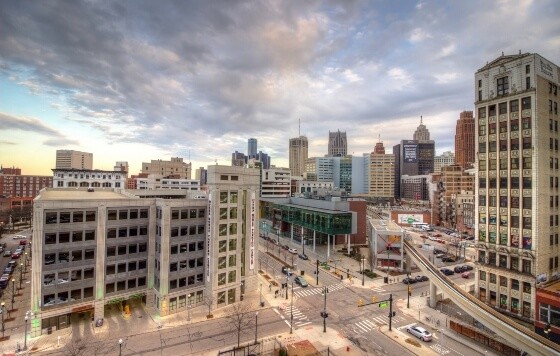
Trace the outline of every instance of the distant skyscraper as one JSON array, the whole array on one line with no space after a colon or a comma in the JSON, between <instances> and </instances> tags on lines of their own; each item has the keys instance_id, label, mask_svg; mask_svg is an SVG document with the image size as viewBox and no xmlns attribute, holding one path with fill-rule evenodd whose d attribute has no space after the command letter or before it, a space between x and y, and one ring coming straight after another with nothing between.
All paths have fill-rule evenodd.
<instances>
[{"instance_id":1,"label":"distant skyscraper","mask_svg":"<svg viewBox=\"0 0 560 356\"><path fill-rule=\"evenodd\" d=\"M175 178L191 179L191 170L192 164L184 162L183 158L177 157L171 157L171 161L157 160L151 160L151 162L143 162L142 165L141 173L150 174L160 174L165 177L170 176L177 177Z\"/></svg>"},{"instance_id":2,"label":"distant skyscraper","mask_svg":"<svg viewBox=\"0 0 560 356\"><path fill-rule=\"evenodd\" d=\"M382 142L378 142L375 147L374 152L371 152L369 166L369 180L368 195L383 200L391 200L394 196L394 171L395 155L391 154L385 154L385 150Z\"/></svg>"},{"instance_id":3,"label":"distant skyscraper","mask_svg":"<svg viewBox=\"0 0 560 356\"><path fill-rule=\"evenodd\" d=\"M455 164L455 156L452 151L447 151L442 154L434 157L434 173L438 173L442 171L442 167L453 165Z\"/></svg>"},{"instance_id":4,"label":"distant skyscraper","mask_svg":"<svg viewBox=\"0 0 560 356\"><path fill-rule=\"evenodd\" d=\"M257 154L257 139L253 138L249 138L248 141L248 158L255 158Z\"/></svg>"},{"instance_id":5,"label":"distant skyscraper","mask_svg":"<svg viewBox=\"0 0 560 356\"><path fill-rule=\"evenodd\" d=\"M114 171L127 172L128 174L129 168L128 162L124 161L118 161L115 163L114 170Z\"/></svg>"},{"instance_id":6,"label":"distant skyscraper","mask_svg":"<svg viewBox=\"0 0 560 356\"><path fill-rule=\"evenodd\" d=\"M304 172L305 166L305 162L308 157L308 142L307 137L303 136L298 136L300 137L289 139L289 167L291 171L293 176L302 176Z\"/></svg>"},{"instance_id":7,"label":"distant skyscraper","mask_svg":"<svg viewBox=\"0 0 560 356\"><path fill-rule=\"evenodd\" d=\"M465 169L471 168L475 161L475 122L472 111L464 111L460 113L460 117L456 124L455 147L455 163Z\"/></svg>"},{"instance_id":8,"label":"distant skyscraper","mask_svg":"<svg viewBox=\"0 0 560 356\"><path fill-rule=\"evenodd\" d=\"M232 161L231 165L234 166L236 166L243 167L247 161L247 158L243 153L236 151L233 153L232 154Z\"/></svg>"},{"instance_id":9,"label":"distant skyscraper","mask_svg":"<svg viewBox=\"0 0 560 356\"><path fill-rule=\"evenodd\" d=\"M346 132L342 132L339 130L335 132L329 132L328 152L328 156L337 157L343 157L347 155L347 141Z\"/></svg>"},{"instance_id":10,"label":"distant skyscraper","mask_svg":"<svg viewBox=\"0 0 560 356\"><path fill-rule=\"evenodd\" d=\"M256 154L255 158L259 161L262 162L263 169L270 169L270 162L271 160L269 155L260 151Z\"/></svg>"},{"instance_id":11,"label":"distant skyscraper","mask_svg":"<svg viewBox=\"0 0 560 356\"><path fill-rule=\"evenodd\" d=\"M420 142L425 141L429 141L430 139L430 135L429 131L423 123L423 120L421 115L421 120L419 125L414 133L413 138L413 140L416 140Z\"/></svg>"},{"instance_id":12,"label":"distant skyscraper","mask_svg":"<svg viewBox=\"0 0 560 356\"><path fill-rule=\"evenodd\" d=\"M70 150L56 150L56 169L87 169L91 170L93 161L93 154L85 152Z\"/></svg>"}]
</instances>

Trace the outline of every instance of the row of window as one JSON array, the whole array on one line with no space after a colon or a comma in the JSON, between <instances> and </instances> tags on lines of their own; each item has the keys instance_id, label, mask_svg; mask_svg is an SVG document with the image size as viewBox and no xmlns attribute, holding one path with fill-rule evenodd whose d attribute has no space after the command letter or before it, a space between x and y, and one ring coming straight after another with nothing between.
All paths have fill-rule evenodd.
<instances>
[{"instance_id":1,"label":"row of window","mask_svg":"<svg viewBox=\"0 0 560 356\"><path fill-rule=\"evenodd\" d=\"M170 230L170 237L188 236L201 235L205 234L205 225L192 225L190 226L172 227Z\"/></svg>"},{"instance_id":2,"label":"row of window","mask_svg":"<svg viewBox=\"0 0 560 356\"><path fill-rule=\"evenodd\" d=\"M205 208L200 208L196 209L172 209L171 212L171 219L174 220L192 219L205 218L205 214L206 210ZM161 220L161 209L158 209L158 214L157 218Z\"/></svg>"},{"instance_id":3,"label":"row of window","mask_svg":"<svg viewBox=\"0 0 560 356\"><path fill-rule=\"evenodd\" d=\"M45 253L44 258L44 265L52 265L57 263L61 263L74 262L85 260L95 260L95 248L90 249L70 251L66 251L54 253Z\"/></svg>"},{"instance_id":4,"label":"row of window","mask_svg":"<svg viewBox=\"0 0 560 356\"><path fill-rule=\"evenodd\" d=\"M219 236L236 235L237 233L237 223L230 223L228 229L228 224L219 224Z\"/></svg>"},{"instance_id":5,"label":"row of window","mask_svg":"<svg viewBox=\"0 0 560 356\"><path fill-rule=\"evenodd\" d=\"M189 307L192 307L196 303L201 303L203 300L203 292L204 291L200 290L195 292L181 295L177 297L173 297L169 299L169 310L172 311L176 310L177 308L181 309L187 307L187 302Z\"/></svg>"},{"instance_id":6,"label":"row of window","mask_svg":"<svg viewBox=\"0 0 560 356\"><path fill-rule=\"evenodd\" d=\"M105 182L101 183L99 182L91 182L91 184L88 182L80 182L80 183L73 181L71 181L67 183L67 187L75 187L90 188L88 187L97 188L101 187L105 188L109 188L113 187L113 183L111 182ZM64 181L58 181L57 183L57 187L64 187ZM115 188L121 188L121 182L115 182L114 185Z\"/></svg>"},{"instance_id":7,"label":"row of window","mask_svg":"<svg viewBox=\"0 0 560 356\"><path fill-rule=\"evenodd\" d=\"M520 235L514 234L509 235L509 241L507 233L499 233L499 240L496 232L488 232L488 242L493 244L497 244L505 246L508 246L525 249L532 249L532 240L531 236L523 236L520 242ZM479 233L479 242L487 242L487 235L486 231L480 230ZM484 251L481 251L481 255L478 256L484 256ZM479 262L484 262L483 258Z\"/></svg>"},{"instance_id":8,"label":"row of window","mask_svg":"<svg viewBox=\"0 0 560 356\"><path fill-rule=\"evenodd\" d=\"M106 249L107 255L105 256L110 257L117 256L121 256L138 253L142 253L147 251L147 243L140 243L136 244L133 244L113 246L108 246Z\"/></svg>"},{"instance_id":9,"label":"row of window","mask_svg":"<svg viewBox=\"0 0 560 356\"><path fill-rule=\"evenodd\" d=\"M237 255L230 255L228 256L220 256L218 259L218 269L223 269L227 267L235 267L236 265Z\"/></svg>"},{"instance_id":10,"label":"row of window","mask_svg":"<svg viewBox=\"0 0 560 356\"><path fill-rule=\"evenodd\" d=\"M69 291L60 291L56 293L47 294L43 296L43 307L57 306L64 305L65 303L77 301L88 298L93 298L93 287L87 287L82 289L76 289Z\"/></svg>"},{"instance_id":11,"label":"row of window","mask_svg":"<svg viewBox=\"0 0 560 356\"><path fill-rule=\"evenodd\" d=\"M231 239L227 240L220 240L218 244L218 252L221 253L231 251L229 252L238 250L237 249L237 239Z\"/></svg>"},{"instance_id":12,"label":"row of window","mask_svg":"<svg viewBox=\"0 0 560 356\"><path fill-rule=\"evenodd\" d=\"M131 272L139 270L145 270L147 267L147 260L139 260L137 261L130 261L123 263L114 264L110 264L106 266L106 275L113 275L116 273L122 273Z\"/></svg>"},{"instance_id":13,"label":"row of window","mask_svg":"<svg viewBox=\"0 0 560 356\"><path fill-rule=\"evenodd\" d=\"M189 269L193 269L199 267L203 267L204 265L204 260L203 256L198 258L192 259L179 261L177 262L173 262L169 264L169 271L172 272L181 271Z\"/></svg>"},{"instance_id":14,"label":"row of window","mask_svg":"<svg viewBox=\"0 0 560 356\"><path fill-rule=\"evenodd\" d=\"M550 257L549 260L549 269L551 270L557 268L558 268L559 264L558 265L559 261L558 256L554 256L556 257Z\"/></svg>"},{"instance_id":15,"label":"row of window","mask_svg":"<svg viewBox=\"0 0 560 356\"><path fill-rule=\"evenodd\" d=\"M112 209L107 211L107 219L111 221L119 220L138 219L147 219L149 216L148 209Z\"/></svg>"},{"instance_id":16,"label":"row of window","mask_svg":"<svg viewBox=\"0 0 560 356\"><path fill-rule=\"evenodd\" d=\"M532 209L532 197L522 197L522 198L514 196L508 198L507 196L499 196L499 207L504 208L520 209L520 201L523 203L521 208L528 210ZM498 200L498 197L492 195L488 197L488 207L495 207ZM487 197L484 195L479 195L479 206L486 206L487 201Z\"/></svg>"},{"instance_id":17,"label":"row of window","mask_svg":"<svg viewBox=\"0 0 560 356\"><path fill-rule=\"evenodd\" d=\"M45 212L45 224L54 224L59 223L61 224L65 223L96 222L96 211L67 211L63 212Z\"/></svg>"},{"instance_id":18,"label":"row of window","mask_svg":"<svg viewBox=\"0 0 560 356\"><path fill-rule=\"evenodd\" d=\"M218 275L218 286L224 285L227 283L232 283L236 282L236 270L232 270L232 271L220 273Z\"/></svg>"},{"instance_id":19,"label":"row of window","mask_svg":"<svg viewBox=\"0 0 560 356\"><path fill-rule=\"evenodd\" d=\"M170 246L170 254L172 255L182 253L204 250L205 242L203 241L199 241L197 242L192 242L183 244L173 245Z\"/></svg>"},{"instance_id":20,"label":"row of window","mask_svg":"<svg viewBox=\"0 0 560 356\"><path fill-rule=\"evenodd\" d=\"M493 104L486 107L480 107L478 110L478 118L486 118L488 113L488 117L496 116L497 112L499 115L508 114L508 102L506 101L498 104L499 105ZM517 99L509 101L509 113L515 113L519 112L519 101L520 100ZM521 110L527 110L531 109L531 97L525 97L521 99ZM498 109L498 112L495 110Z\"/></svg>"},{"instance_id":21,"label":"row of window","mask_svg":"<svg viewBox=\"0 0 560 356\"><path fill-rule=\"evenodd\" d=\"M145 237L148 236L148 226L127 226L129 227L111 228L107 229L107 239L118 238L134 237L141 236Z\"/></svg>"},{"instance_id":22,"label":"row of window","mask_svg":"<svg viewBox=\"0 0 560 356\"><path fill-rule=\"evenodd\" d=\"M191 276L175 279L169 281L169 289L171 290L179 288L183 288L189 286L195 285L203 282L203 274L197 274ZM159 285L155 287L159 289ZM158 280L157 278L156 276L156 280Z\"/></svg>"},{"instance_id":23,"label":"row of window","mask_svg":"<svg viewBox=\"0 0 560 356\"><path fill-rule=\"evenodd\" d=\"M106 283L105 290L107 294L113 293L119 291L124 291L128 289L133 289L138 287L142 287L146 285L146 277L140 277L138 278L134 278L126 280L118 281L116 282Z\"/></svg>"},{"instance_id":24,"label":"row of window","mask_svg":"<svg viewBox=\"0 0 560 356\"><path fill-rule=\"evenodd\" d=\"M551 246L560 244L559 243L559 234L557 233L553 234L550 234L549 241L549 245Z\"/></svg>"},{"instance_id":25,"label":"row of window","mask_svg":"<svg viewBox=\"0 0 560 356\"><path fill-rule=\"evenodd\" d=\"M488 134L504 133L508 133L508 121L501 121L498 125L495 123L490 123L486 127L485 120L479 120L479 136L485 136L488 131ZM515 132L519 131L519 119L513 119L509 121L509 127L511 132ZM522 119L522 130L531 129L531 117L527 117ZM496 131L498 127L498 131Z\"/></svg>"},{"instance_id":26,"label":"row of window","mask_svg":"<svg viewBox=\"0 0 560 356\"><path fill-rule=\"evenodd\" d=\"M232 192L225 191L221 191L219 197L221 205L222 204L228 203L232 204L236 204L238 201L238 192L236 191L230 191Z\"/></svg>"},{"instance_id":27,"label":"row of window","mask_svg":"<svg viewBox=\"0 0 560 356\"><path fill-rule=\"evenodd\" d=\"M492 284L496 284L499 280L499 285L503 287L508 287L508 278L503 276L497 276L493 273L488 273L484 271L479 271L479 279L482 281L487 281L487 275L489 276L488 281ZM520 280L515 279L511 279L511 290L515 290L519 291L521 286ZM523 293L531 294L531 284L527 282L522 282L523 289Z\"/></svg>"},{"instance_id":28,"label":"row of window","mask_svg":"<svg viewBox=\"0 0 560 356\"><path fill-rule=\"evenodd\" d=\"M50 245L57 244L81 242L86 241L95 241L95 230L86 230L84 231L72 231L68 232L48 233L44 233L44 241L45 245Z\"/></svg>"},{"instance_id":29,"label":"row of window","mask_svg":"<svg viewBox=\"0 0 560 356\"><path fill-rule=\"evenodd\" d=\"M500 152L507 151L508 149L508 139L502 139L498 141L480 142L479 145L479 149L478 153L497 152L498 147ZM520 148L525 149L532 149L532 137L523 137L521 140L521 146L519 138L511 138L509 141L509 150L519 150Z\"/></svg>"},{"instance_id":30,"label":"row of window","mask_svg":"<svg viewBox=\"0 0 560 356\"><path fill-rule=\"evenodd\" d=\"M500 177L499 180L496 178L489 178L479 177L479 188L483 188L497 189L497 183L499 182L500 189L508 189L508 177ZM519 189L520 185L520 177L509 177L510 189ZM532 177L522 177L523 189L531 189L532 183ZM530 159L526 161L524 159L524 166L528 166L532 163ZM518 159L515 164L519 164ZM488 185L486 184L488 180Z\"/></svg>"},{"instance_id":31,"label":"row of window","mask_svg":"<svg viewBox=\"0 0 560 356\"><path fill-rule=\"evenodd\" d=\"M43 274L43 285L45 286L65 284L70 282L96 278L95 277L94 268L93 267L89 268L79 269L74 269L70 271L63 271L47 273Z\"/></svg>"},{"instance_id":32,"label":"row of window","mask_svg":"<svg viewBox=\"0 0 560 356\"><path fill-rule=\"evenodd\" d=\"M231 219L237 219L237 207L231 207L229 208L220 208L219 212L220 220Z\"/></svg>"}]
</instances>

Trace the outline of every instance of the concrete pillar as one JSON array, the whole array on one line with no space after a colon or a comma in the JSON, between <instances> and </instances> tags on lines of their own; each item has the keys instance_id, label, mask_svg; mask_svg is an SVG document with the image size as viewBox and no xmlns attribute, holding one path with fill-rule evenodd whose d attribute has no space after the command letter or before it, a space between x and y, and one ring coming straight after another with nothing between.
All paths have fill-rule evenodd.
<instances>
[{"instance_id":1,"label":"concrete pillar","mask_svg":"<svg viewBox=\"0 0 560 356\"><path fill-rule=\"evenodd\" d=\"M437 304L437 298L436 300L437 294L437 289L436 284L430 281L430 301L429 305L430 307L435 309Z\"/></svg>"},{"instance_id":2,"label":"concrete pillar","mask_svg":"<svg viewBox=\"0 0 560 356\"><path fill-rule=\"evenodd\" d=\"M409 254L407 254L406 257L405 261L406 263L406 267L405 272L407 273L411 273L411 259Z\"/></svg>"},{"instance_id":3,"label":"concrete pillar","mask_svg":"<svg viewBox=\"0 0 560 356\"><path fill-rule=\"evenodd\" d=\"M315 254L316 238L316 232L314 229L313 234L313 251Z\"/></svg>"},{"instance_id":4,"label":"concrete pillar","mask_svg":"<svg viewBox=\"0 0 560 356\"><path fill-rule=\"evenodd\" d=\"M290 235L292 242L293 240L294 230L294 226L292 223L290 226Z\"/></svg>"},{"instance_id":5,"label":"concrete pillar","mask_svg":"<svg viewBox=\"0 0 560 356\"><path fill-rule=\"evenodd\" d=\"M302 225L301 230L301 244L303 250L304 246L303 248L304 245L304 228Z\"/></svg>"},{"instance_id":6,"label":"concrete pillar","mask_svg":"<svg viewBox=\"0 0 560 356\"><path fill-rule=\"evenodd\" d=\"M348 245L348 254L350 254L351 248L350 235L348 234L346 234L346 237Z\"/></svg>"},{"instance_id":7,"label":"concrete pillar","mask_svg":"<svg viewBox=\"0 0 560 356\"><path fill-rule=\"evenodd\" d=\"M330 236L328 233L327 238L327 260L330 256Z\"/></svg>"}]
</instances>

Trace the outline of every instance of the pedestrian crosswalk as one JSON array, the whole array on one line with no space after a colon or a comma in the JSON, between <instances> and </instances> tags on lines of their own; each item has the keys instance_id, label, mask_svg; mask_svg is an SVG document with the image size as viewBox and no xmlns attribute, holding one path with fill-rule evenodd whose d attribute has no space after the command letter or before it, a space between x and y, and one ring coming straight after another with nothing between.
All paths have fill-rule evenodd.
<instances>
[{"instance_id":1,"label":"pedestrian crosswalk","mask_svg":"<svg viewBox=\"0 0 560 356\"><path fill-rule=\"evenodd\" d=\"M299 327L306 325L311 324L311 321L309 321L308 317L300 311L297 307L293 306L286 306L285 310L284 308L284 313L289 320L293 314L293 318L294 322L293 321L294 326Z\"/></svg>"},{"instance_id":2,"label":"pedestrian crosswalk","mask_svg":"<svg viewBox=\"0 0 560 356\"><path fill-rule=\"evenodd\" d=\"M320 287L316 287L314 288L310 286L306 288L302 288L294 291L294 296L299 297L304 297L313 295L320 294L323 292L324 288ZM327 286L328 290L329 293L342 289L345 287L345 283L338 283L331 285Z\"/></svg>"},{"instance_id":3,"label":"pedestrian crosswalk","mask_svg":"<svg viewBox=\"0 0 560 356\"><path fill-rule=\"evenodd\" d=\"M443 355L450 353L451 351L438 343L430 346L430 348L437 352L438 354Z\"/></svg>"},{"instance_id":4,"label":"pedestrian crosswalk","mask_svg":"<svg viewBox=\"0 0 560 356\"><path fill-rule=\"evenodd\" d=\"M362 320L353 324L352 327L353 331L359 334L365 333L370 331L379 326L384 325L388 325L388 316L377 316L369 319ZM394 324L406 320L403 316L394 316L392 322Z\"/></svg>"}]
</instances>

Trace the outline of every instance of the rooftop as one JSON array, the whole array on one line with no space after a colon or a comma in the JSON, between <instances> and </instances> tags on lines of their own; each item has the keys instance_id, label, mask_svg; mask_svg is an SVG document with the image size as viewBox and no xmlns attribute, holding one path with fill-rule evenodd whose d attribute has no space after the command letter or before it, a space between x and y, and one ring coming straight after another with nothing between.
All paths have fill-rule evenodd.
<instances>
[{"instance_id":1,"label":"rooftop","mask_svg":"<svg viewBox=\"0 0 560 356\"><path fill-rule=\"evenodd\" d=\"M37 197L36 200L40 201L53 200L96 200L129 199L131 198L120 193L116 192L111 189L105 190L97 188L92 191L88 191L87 188L47 188L42 190Z\"/></svg>"}]
</instances>

